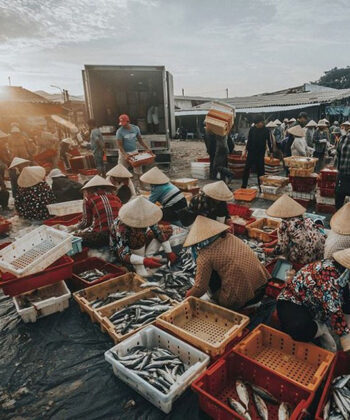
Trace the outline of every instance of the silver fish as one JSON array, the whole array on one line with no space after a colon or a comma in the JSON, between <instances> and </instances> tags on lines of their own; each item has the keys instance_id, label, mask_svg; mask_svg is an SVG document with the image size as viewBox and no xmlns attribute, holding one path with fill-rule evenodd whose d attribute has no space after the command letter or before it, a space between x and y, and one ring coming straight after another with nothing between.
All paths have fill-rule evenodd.
<instances>
[{"instance_id":1,"label":"silver fish","mask_svg":"<svg viewBox=\"0 0 350 420\"><path fill-rule=\"evenodd\" d=\"M323 410L323 416L324 420L328 420L329 419L330 409L330 400L328 400Z\"/></svg>"},{"instance_id":2,"label":"silver fish","mask_svg":"<svg viewBox=\"0 0 350 420\"><path fill-rule=\"evenodd\" d=\"M290 417L290 409L288 404L284 402L280 404L278 412L278 420L288 420Z\"/></svg>"},{"instance_id":3,"label":"silver fish","mask_svg":"<svg viewBox=\"0 0 350 420\"><path fill-rule=\"evenodd\" d=\"M249 384L253 390L253 391L266 401L276 405L278 404L278 400L271 394L268 391L261 387L254 384Z\"/></svg>"},{"instance_id":4,"label":"silver fish","mask_svg":"<svg viewBox=\"0 0 350 420\"><path fill-rule=\"evenodd\" d=\"M249 395L248 390L244 383L240 380L238 379L235 384L237 393L240 400L244 405L246 408L246 410L248 410L249 402Z\"/></svg>"},{"instance_id":5,"label":"silver fish","mask_svg":"<svg viewBox=\"0 0 350 420\"><path fill-rule=\"evenodd\" d=\"M342 398L340 398L340 394L336 391L334 392L333 393L333 397L336 405L342 415L345 419L349 418L347 409L344 405L344 402Z\"/></svg>"},{"instance_id":6,"label":"silver fish","mask_svg":"<svg viewBox=\"0 0 350 420\"><path fill-rule=\"evenodd\" d=\"M228 398L228 405L235 411L245 419L247 420L251 420L251 416L249 414L240 402L237 401L232 398Z\"/></svg>"},{"instance_id":7,"label":"silver fish","mask_svg":"<svg viewBox=\"0 0 350 420\"><path fill-rule=\"evenodd\" d=\"M268 420L268 409L265 402L258 394L254 393L253 392L253 397L256 408L258 413L262 420Z\"/></svg>"},{"instance_id":8,"label":"silver fish","mask_svg":"<svg viewBox=\"0 0 350 420\"><path fill-rule=\"evenodd\" d=\"M346 387L350 379L350 375L342 375L342 376L335 378L332 382L333 389L334 388L341 388Z\"/></svg>"}]
</instances>

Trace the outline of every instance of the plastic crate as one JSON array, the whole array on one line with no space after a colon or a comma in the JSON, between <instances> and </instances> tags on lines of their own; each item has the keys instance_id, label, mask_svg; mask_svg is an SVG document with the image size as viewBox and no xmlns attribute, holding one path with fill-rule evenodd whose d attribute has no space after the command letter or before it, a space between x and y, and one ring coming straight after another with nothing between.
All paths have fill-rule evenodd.
<instances>
[{"instance_id":1,"label":"plastic crate","mask_svg":"<svg viewBox=\"0 0 350 420\"><path fill-rule=\"evenodd\" d=\"M317 178L317 174L312 174L311 176L307 177L302 177L290 176L289 179L294 191L301 192L311 192L316 188Z\"/></svg>"},{"instance_id":2,"label":"plastic crate","mask_svg":"<svg viewBox=\"0 0 350 420\"><path fill-rule=\"evenodd\" d=\"M78 171L81 175L90 176L94 176L98 174L98 170L94 168L90 168L92 169L79 169Z\"/></svg>"},{"instance_id":3,"label":"plastic crate","mask_svg":"<svg viewBox=\"0 0 350 420\"><path fill-rule=\"evenodd\" d=\"M252 218L247 219L244 224L240 223L237 223L233 217L232 215L231 218L233 224L234 230L234 234L238 235L242 235L246 234L247 230L247 226L256 221L256 219L252 217Z\"/></svg>"},{"instance_id":4,"label":"plastic crate","mask_svg":"<svg viewBox=\"0 0 350 420\"><path fill-rule=\"evenodd\" d=\"M285 287L286 286L285 282L282 281L278 279L272 279L270 280L269 280L266 287L265 292L266 295L275 299L277 299L278 296Z\"/></svg>"},{"instance_id":5,"label":"plastic crate","mask_svg":"<svg viewBox=\"0 0 350 420\"><path fill-rule=\"evenodd\" d=\"M183 190L189 190L195 187L197 187L198 181L198 179L192 178L179 178L171 181L172 183L180 189Z\"/></svg>"},{"instance_id":6,"label":"plastic crate","mask_svg":"<svg viewBox=\"0 0 350 420\"><path fill-rule=\"evenodd\" d=\"M228 162L230 163L237 164L243 164L245 167L246 158L241 155L231 154L229 154L228 157Z\"/></svg>"},{"instance_id":7,"label":"plastic crate","mask_svg":"<svg viewBox=\"0 0 350 420\"><path fill-rule=\"evenodd\" d=\"M313 400L314 394L311 392L302 388L273 372L245 358L233 350L220 359L213 365L207 369L205 373L192 383L192 390L198 394L200 408L212 418L221 420L244 419L230 408L226 401L230 397L240 401L236 391L235 382L237 378L261 387L265 389L270 393L280 402L285 402L291 405L293 409L290 420L302 419ZM266 402L269 413L269 419L273 420L278 419L278 411L279 405L273 405ZM260 417L257 412L252 398L251 391L249 391L250 395L249 412L252 420L258 420Z\"/></svg>"},{"instance_id":8,"label":"plastic crate","mask_svg":"<svg viewBox=\"0 0 350 420\"><path fill-rule=\"evenodd\" d=\"M279 187L268 185L261 185L261 189L262 193L267 194L279 195L282 194L282 188L284 187Z\"/></svg>"},{"instance_id":9,"label":"plastic crate","mask_svg":"<svg viewBox=\"0 0 350 420\"><path fill-rule=\"evenodd\" d=\"M278 168L281 164L281 162L280 160L275 158L265 157L264 160L265 165L276 167L277 166Z\"/></svg>"},{"instance_id":10,"label":"plastic crate","mask_svg":"<svg viewBox=\"0 0 350 420\"><path fill-rule=\"evenodd\" d=\"M10 232L9 231L11 227L11 222L2 217L0 217L0 234L4 234L8 232Z\"/></svg>"},{"instance_id":11,"label":"plastic crate","mask_svg":"<svg viewBox=\"0 0 350 420\"><path fill-rule=\"evenodd\" d=\"M72 201L64 202L60 203L56 203L48 205L47 206L49 214L56 216L63 216L75 214L80 213L82 213L83 209L83 200L76 200Z\"/></svg>"},{"instance_id":12,"label":"plastic crate","mask_svg":"<svg viewBox=\"0 0 350 420\"><path fill-rule=\"evenodd\" d=\"M307 169L314 169L316 164L318 160L317 158L305 157L296 156L293 156L284 158L285 166L292 168Z\"/></svg>"},{"instance_id":13,"label":"plastic crate","mask_svg":"<svg viewBox=\"0 0 350 420\"><path fill-rule=\"evenodd\" d=\"M114 277L118 277L126 273L126 269L107 262L105 260L95 257L91 257L84 260L80 261L74 263L72 276L70 282L72 286L75 290L78 290L96 285L110 279L109 273L114 275ZM106 275L94 281L90 282L86 280L79 276L79 274L86 271L95 269L102 270L109 272Z\"/></svg>"},{"instance_id":14,"label":"plastic crate","mask_svg":"<svg viewBox=\"0 0 350 420\"><path fill-rule=\"evenodd\" d=\"M59 281L68 279L72 276L73 261L69 256L65 255L41 272L31 275L18 278L9 273L1 273L0 287L2 287L4 295L14 296L38 288L55 283Z\"/></svg>"},{"instance_id":15,"label":"plastic crate","mask_svg":"<svg viewBox=\"0 0 350 420\"><path fill-rule=\"evenodd\" d=\"M199 179L205 179L209 178L210 163L202 162L192 162L190 163L191 167L191 174L192 178Z\"/></svg>"},{"instance_id":16,"label":"plastic crate","mask_svg":"<svg viewBox=\"0 0 350 420\"><path fill-rule=\"evenodd\" d=\"M119 379L126 383L133 389L165 413L169 413L171 411L174 401L191 385L192 381L202 374L209 363L209 357L200 351L160 329L153 326L148 326L123 342L108 350L105 354L105 360L112 365L114 373ZM160 347L170 351L180 358L186 367L186 371L180 376L172 386L166 395L154 387L145 380L131 370L127 368L113 357L112 352L116 353L120 356L125 356L135 347L140 345L149 348L156 347Z\"/></svg>"},{"instance_id":17,"label":"plastic crate","mask_svg":"<svg viewBox=\"0 0 350 420\"><path fill-rule=\"evenodd\" d=\"M48 149L43 152L34 156L33 157L33 161L41 165L47 163L48 161L49 160L53 158L57 155L57 151L53 149Z\"/></svg>"},{"instance_id":18,"label":"plastic crate","mask_svg":"<svg viewBox=\"0 0 350 420\"><path fill-rule=\"evenodd\" d=\"M111 279L99 284L79 291L74 293L73 296L80 308L82 312L86 312L90 317L93 322L97 321L95 314L96 311L91 307L91 303L97 299L105 299L109 294L119 292L132 292L135 294L146 290L140 286L145 283L141 277L134 273L128 273L121 276Z\"/></svg>"},{"instance_id":19,"label":"plastic crate","mask_svg":"<svg viewBox=\"0 0 350 420\"><path fill-rule=\"evenodd\" d=\"M130 305L135 303L140 300L151 297L157 297L163 300L168 300L168 296L160 295L150 290L146 290L135 294L135 295L115 302L100 309L97 309L95 312L96 319L99 323L102 331L108 333L111 338L113 339L116 344L124 340L137 332L146 326L153 323L153 321L150 322L125 334L120 334L115 331L115 327L108 318L114 313ZM177 302L171 300L172 304L177 304Z\"/></svg>"},{"instance_id":20,"label":"plastic crate","mask_svg":"<svg viewBox=\"0 0 350 420\"><path fill-rule=\"evenodd\" d=\"M223 137L227 135L230 129L231 128L227 122L216 118L213 118L207 115L205 119L206 127L209 131L219 136Z\"/></svg>"},{"instance_id":21,"label":"plastic crate","mask_svg":"<svg viewBox=\"0 0 350 420\"><path fill-rule=\"evenodd\" d=\"M277 229L279 228L280 222L273 219L267 218L256 220L256 221L247 226L248 236L251 238L256 239L263 242L270 242L277 238ZM264 226L270 227L275 230L269 233L262 230Z\"/></svg>"},{"instance_id":22,"label":"plastic crate","mask_svg":"<svg viewBox=\"0 0 350 420\"><path fill-rule=\"evenodd\" d=\"M336 187L336 181L324 181L320 176L318 179L318 186L321 188L329 189L333 189L333 191Z\"/></svg>"},{"instance_id":23,"label":"plastic crate","mask_svg":"<svg viewBox=\"0 0 350 420\"><path fill-rule=\"evenodd\" d=\"M327 376L326 382L323 388L323 390L317 409L315 419L318 420L324 420L323 411L328 399L333 379L341 375L350 375L350 355L344 352L338 352L336 356L335 360L331 367Z\"/></svg>"},{"instance_id":24,"label":"plastic crate","mask_svg":"<svg viewBox=\"0 0 350 420\"><path fill-rule=\"evenodd\" d=\"M45 220L44 223L45 225L50 226L61 225L68 226L76 224L80 221L82 217L82 213L78 213L76 214L71 214L63 216L56 216L52 218Z\"/></svg>"},{"instance_id":25,"label":"plastic crate","mask_svg":"<svg viewBox=\"0 0 350 420\"><path fill-rule=\"evenodd\" d=\"M318 203L316 203L316 211L322 213L329 214L333 214L336 212L336 208L335 205L330 205Z\"/></svg>"},{"instance_id":26,"label":"plastic crate","mask_svg":"<svg viewBox=\"0 0 350 420\"><path fill-rule=\"evenodd\" d=\"M198 157L197 162L204 162L209 163L210 162L210 158L199 158Z\"/></svg>"},{"instance_id":27,"label":"plastic crate","mask_svg":"<svg viewBox=\"0 0 350 420\"><path fill-rule=\"evenodd\" d=\"M295 202L296 201L305 208L307 209L311 204L311 202L314 200L308 199L294 198Z\"/></svg>"},{"instance_id":28,"label":"plastic crate","mask_svg":"<svg viewBox=\"0 0 350 420\"><path fill-rule=\"evenodd\" d=\"M156 324L162 325L165 329L174 333L181 338L213 357L223 354L227 345L231 340L240 335L249 322L249 317L206 301L192 297L188 297L185 301L166 313L161 315L157 319Z\"/></svg>"},{"instance_id":29,"label":"plastic crate","mask_svg":"<svg viewBox=\"0 0 350 420\"><path fill-rule=\"evenodd\" d=\"M265 325L261 324L256 328L233 349L243 355L247 360L251 360L280 376L309 391L314 392L320 384L334 358L334 354L313 344L295 341L288 335Z\"/></svg>"},{"instance_id":30,"label":"plastic crate","mask_svg":"<svg viewBox=\"0 0 350 420\"><path fill-rule=\"evenodd\" d=\"M335 205L335 197L327 197L321 196L319 189L316 194L316 202L319 204L331 205Z\"/></svg>"},{"instance_id":31,"label":"plastic crate","mask_svg":"<svg viewBox=\"0 0 350 420\"><path fill-rule=\"evenodd\" d=\"M282 187L287 186L289 182L289 178L287 177L278 176L268 175L264 175L260 177L260 180L261 184L266 185L268 185L278 187Z\"/></svg>"},{"instance_id":32,"label":"plastic crate","mask_svg":"<svg viewBox=\"0 0 350 420\"><path fill-rule=\"evenodd\" d=\"M13 298L14 303L17 311L20 316L25 323L33 323L37 321L37 319L50 315L57 312L61 312L68 308L71 294L66 285L64 281L38 289L38 293L46 294L48 292L54 296L51 297L38 302L27 308L21 308L20 304L21 300L24 295L17 296ZM33 292L33 291L25 294L29 294Z\"/></svg>"},{"instance_id":33,"label":"plastic crate","mask_svg":"<svg viewBox=\"0 0 350 420\"><path fill-rule=\"evenodd\" d=\"M335 169L330 168L326 168L320 171L320 178L322 181L323 182L336 182L338 171Z\"/></svg>"},{"instance_id":34,"label":"plastic crate","mask_svg":"<svg viewBox=\"0 0 350 420\"><path fill-rule=\"evenodd\" d=\"M320 187L319 189L319 193L321 197L335 197L335 188L326 188Z\"/></svg>"},{"instance_id":35,"label":"plastic crate","mask_svg":"<svg viewBox=\"0 0 350 420\"><path fill-rule=\"evenodd\" d=\"M252 211L248 208L247 207L236 204L231 203L227 203L227 208L230 216L237 215L235 216L239 216L245 219L247 219L251 218L252 214Z\"/></svg>"},{"instance_id":36,"label":"plastic crate","mask_svg":"<svg viewBox=\"0 0 350 420\"><path fill-rule=\"evenodd\" d=\"M289 172L290 176L295 177L310 177L314 171L314 167L307 169L301 168L297 168L291 167L290 169L289 167Z\"/></svg>"},{"instance_id":37,"label":"plastic crate","mask_svg":"<svg viewBox=\"0 0 350 420\"><path fill-rule=\"evenodd\" d=\"M258 190L256 189L238 189L234 191L234 199L238 201L245 201L249 202L253 201L256 197Z\"/></svg>"},{"instance_id":38,"label":"plastic crate","mask_svg":"<svg viewBox=\"0 0 350 420\"><path fill-rule=\"evenodd\" d=\"M88 257L89 248L87 247L83 247L81 252L77 253L78 254L71 255L71 257L74 261L75 262L81 261L87 259Z\"/></svg>"},{"instance_id":39,"label":"plastic crate","mask_svg":"<svg viewBox=\"0 0 350 420\"><path fill-rule=\"evenodd\" d=\"M149 165L153 163L155 159L155 155L153 153L145 152L141 152L134 155L129 155L128 157L128 161L132 167L136 168L142 166Z\"/></svg>"},{"instance_id":40,"label":"plastic crate","mask_svg":"<svg viewBox=\"0 0 350 420\"><path fill-rule=\"evenodd\" d=\"M8 272L18 277L26 276L37 273L45 269L54 262L72 249L72 235L66 233L44 225L30 232L14 242L9 246L0 251L0 268L2 272Z\"/></svg>"},{"instance_id":41,"label":"plastic crate","mask_svg":"<svg viewBox=\"0 0 350 420\"><path fill-rule=\"evenodd\" d=\"M72 249L68 252L67 253L68 256L74 256L74 255L82 253L83 249L82 244L83 241L82 238L73 236L72 241Z\"/></svg>"}]
</instances>

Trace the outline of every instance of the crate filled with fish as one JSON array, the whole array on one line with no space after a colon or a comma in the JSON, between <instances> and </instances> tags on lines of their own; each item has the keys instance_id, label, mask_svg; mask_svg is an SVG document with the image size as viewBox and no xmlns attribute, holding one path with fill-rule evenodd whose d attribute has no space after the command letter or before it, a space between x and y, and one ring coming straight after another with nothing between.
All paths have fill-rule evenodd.
<instances>
[{"instance_id":1,"label":"crate filled with fish","mask_svg":"<svg viewBox=\"0 0 350 420\"><path fill-rule=\"evenodd\" d=\"M350 417L350 355L344 352L338 352L335 361L330 368L320 401L319 402L316 413L316 420L348 420Z\"/></svg>"},{"instance_id":2,"label":"crate filled with fish","mask_svg":"<svg viewBox=\"0 0 350 420\"><path fill-rule=\"evenodd\" d=\"M73 266L73 273L70 281L70 285L76 290L89 287L103 282L112 278L117 277L123 275L126 271L123 267L119 267L113 264L109 263L102 259L97 257L90 257L82 261L76 262Z\"/></svg>"},{"instance_id":3,"label":"crate filled with fish","mask_svg":"<svg viewBox=\"0 0 350 420\"><path fill-rule=\"evenodd\" d=\"M173 308L175 302L168 297L154 292L151 290L146 290L132 296L113 303L100 309L97 309L95 313L97 321L100 322L101 330L108 333L116 344L124 340L147 325L153 323L159 315Z\"/></svg>"},{"instance_id":4,"label":"crate filled with fish","mask_svg":"<svg viewBox=\"0 0 350 420\"><path fill-rule=\"evenodd\" d=\"M192 390L198 394L200 408L214 419L227 420L237 419L254 420L294 420L303 418L314 397L314 393L297 385L285 378L280 377L277 373L268 370L251 360L247 360L241 355L232 350L207 369L205 373L192 383Z\"/></svg>"},{"instance_id":5,"label":"crate filled with fish","mask_svg":"<svg viewBox=\"0 0 350 420\"><path fill-rule=\"evenodd\" d=\"M245 244L249 246L256 255L260 262L265 265L271 262L275 259L273 256L269 254L265 254L264 249L264 244L254 239L247 239L243 237L239 237Z\"/></svg>"},{"instance_id":6,"label":"crate filled with fish","mask_svg":"<svg viewBox=\"0 0 350 420\"><path fill-rule=\"evenodd\" d=\"M314 392L318 387L325 376L334 358L333 353L313 344L295 341L288 335L261 323L246 337L237 344L234 348L235 352L241 354L246 360L250 360L266 368L269 372L273 372L282 378L287 379L302 388Z\"/></svg>"},{"instance_id":7,"label":"crate filled with fish","mask_svg":"<svg viewBox=\"0 0 350 420\"><path fill-rule=\"evenodd\" d=\"M141 286L146 283L142 278L135 273L128 273L119 277L113 278L97 285L78 291L73 294L73 297L80 307L81 311L86 312L94 323L97 320L95 314L96 310L103 308L103 307L113 303L132 296L145 290Z\"/></svg>"},{"instance_id":8,"label":"crate filled with fish","mask_svg":"<svg viewBox=\"0 0 350 420\"><path fill-rule=\"evenodd\" d=\"M240 336L249 322L249 317L206 301L193 297L189 297L185 301L174 308L170 311L161 315L157 319L156 324L203 351L213 358L224 353L228 343L232 341L235 337Z\"/></svg>"},{"instance_id":9,"label":"crate filled with fish","mask_svg":"<svg viewBox=\"0 0 350 420\"><path fill-rule=\"evenodd\" d=\"M280 222L273 219L267 218L262 218L252 223L247 226L248 236L251 238L256 239L263 242L270 242L277 238L277 230L280 226Z\"/></svg>"},{"instance_id":10,"label":"crate filled with fish","mask_svg":"<svg viewBox=\"0 0 350 420\"><path fill-rule=\"evenodd\" d=\"M111 364L115 375L165 413L169 413L175 400L189 387L193 380L203 373L209 363L209 357L199 350L152 325L143 329L106 352L105 357L106 361Z\"/></svg>"},{"instance_id":11,"label":"crate filled with fish","mask_svg":"<svg viewBox=\"0 0 350 420\"><path fill-rule=\"evenodd\" d=\"M17 312L25 323L31 322L35 322L40 318L44 317L57 312L61 312L68 308L71 294L64 281L62 281L51 285L42 287L20 295L14 297L13 299Z\"/></svg>"}]
</instances>

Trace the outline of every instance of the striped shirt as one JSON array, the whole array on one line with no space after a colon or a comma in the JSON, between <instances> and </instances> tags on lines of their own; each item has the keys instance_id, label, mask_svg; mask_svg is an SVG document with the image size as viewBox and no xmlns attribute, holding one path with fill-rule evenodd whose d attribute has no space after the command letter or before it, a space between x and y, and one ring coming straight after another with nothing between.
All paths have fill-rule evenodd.
<instances>
[{"instance_id":1,"label":"striped shirt","mask_svg":"<svg viewBox=\"0 0 350 420\"><path fill-rule=\"evenodd\" d=\"M115 194L103 192L98 192L88 195L89 196L83 200L83 215L81 223L78 225L78 229L84 229L90 227L93 232L100 232L109 231L109 228L117 217L122 204L118 197Z\"/></svg>"},{"instance_id":2,"label":"striped shirt","mask_svg":"<svg viewBox=\"0 0 350 420\"><path fill-rule=\"evenodd\" d=\"M170 183L158 185L151 185L151 193L149 199L152 203L158 202L162 205L165 207L169 207L173 205L185 197L176 186Z\"/></svg>"}]
</instances>

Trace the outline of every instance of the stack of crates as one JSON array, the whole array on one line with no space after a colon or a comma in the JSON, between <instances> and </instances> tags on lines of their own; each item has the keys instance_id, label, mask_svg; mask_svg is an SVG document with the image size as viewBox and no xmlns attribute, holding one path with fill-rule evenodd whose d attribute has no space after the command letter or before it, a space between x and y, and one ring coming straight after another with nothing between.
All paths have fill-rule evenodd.
<instances>
[{"instance_id":1,"label":"stack of crates","mask_svg":"<svg viewBox=\"0 0 350 420\"><path fill-rule=\"evenodd\" d=\"M320 175L318 181L318 186L316 196L316 208L318 212L325 213L329 213L333 214L336 210L335 205L335 192L337 173L337 169L326 168L320 171Z\"/></svg>"},{"instance_id":2,"label":"stack of crates","mask_svg":"<svg viewBox=\"0 0 350 420\"><path fill-rule=\"evenodd\" d=\"M269 200L275 201L285 193L289 192L289 187L288 183L289 181L287 177L278 176L274 175L265 175L260 177L260 185L262 193L262 198Z\"/></svg>"},{"instance_id":3,"label":"stack of crates","mask_svg":"<svg viewBox=\"0 0 350 420\"><path fill-rule=\"evenodd\" d=\"M228 157L228 167L234 175L235 179L241 179L243 176L244 171L246 162L246 158L239 154L230 154Z\"/></svg>"},{"instance_id":4,"label":"stack of crates","mask_svg":"<svg viewBox=\"0 0 350 420\"><path fill-rule=\"evenodd\" d=\"M289 180L291 185L292 190L290 196L297 201L302 205L307 208L310 204L310 203L314 201L315 197L317 181L317 173L312 173L309 175L304 177L294 176L289 176Z\"/></svg>"},{"instance_id":5,"label":"stack of crates","mask_svg":"<svg viewBox=\"0 0 350 420\"><path fill-rule=\"evenodd\" d=\"M209 111L205 119L206 126L208 130L215 134L223 137L227 135L231 130L234 124L235 112L234 108L226 104L218 102L213 102Z\"/></svg>"}]
</instances>

